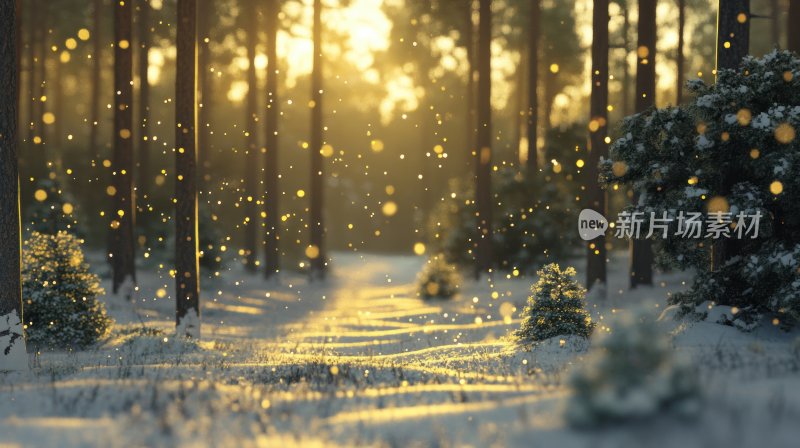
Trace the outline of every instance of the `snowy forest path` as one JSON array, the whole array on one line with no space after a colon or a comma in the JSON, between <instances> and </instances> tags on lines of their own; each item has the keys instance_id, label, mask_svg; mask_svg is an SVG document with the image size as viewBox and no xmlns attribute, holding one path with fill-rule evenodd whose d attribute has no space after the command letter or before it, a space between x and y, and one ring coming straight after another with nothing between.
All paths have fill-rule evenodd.
<instances>
[{"instance_id":1,"label":"snowy forest path","mask_svg":"<svg viewBox=\"0 0 800 448\"><path fill-rule=\"evenodd\" d=\"M48 352L36 358L30 377L0 385L0 393L10 394L19 405L0 409L0 427L9 440L38 440L42 446L84 445L92 430L115 434L120 446L164 446L163 437L203 445L227 445L268 433L278 438L287 433L305 435L287 445L315 445L314 441L337 441L351 447L377 440L406 440L409 434L429 446L452 438L448 428L458 428L458 440L492 442L507 424L525 424L531 418L549 415L548 410L563 391L531 378L542 367L561 364L560 360L517 350L504 337L520 324L516 318L529 286L515 279L464 283L461 294L449 300L424 300L416 296L415 279L425 259L418 257L334 253L328 280L314 283L301 274L285 272L280 281L267 281L234 268L215 280L202 283L202 337L198 342L174 338L174 306L170 285L175 283L169 272L145 271L140 278L140 298L135 304L116 296L106 296L106 304L117 323L109 339L95 349L70 353ZM45 438L37 431L44 427L52 429ZM497 426L487 431L478 421Z\"/></svg>"}]
</instances>

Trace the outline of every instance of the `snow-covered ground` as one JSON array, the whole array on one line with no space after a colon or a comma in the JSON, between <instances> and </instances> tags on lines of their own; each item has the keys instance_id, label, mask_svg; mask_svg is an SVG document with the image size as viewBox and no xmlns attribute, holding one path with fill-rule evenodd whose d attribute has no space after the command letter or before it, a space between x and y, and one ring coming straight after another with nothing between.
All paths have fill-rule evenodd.
<instances>
[{"instance_id":1,"label":"snow-covered ground","mask_svg":"<svg viewBox=\"0 0 800 448\"><path fill-rule=\"evenodd\" d=\"M565 381L571 368L584 357L586 343L568 338L543 344L526 353L509 341L508 333L519 326L518 316L533 279L498 276L493 283L466 281L461 294L451 301L423 301L414 296L413 280L423 261L420 257L334 254L330 279L311 284L303 277L286 274L278 284L234 270L203 286L202 341L194 343L174 339L173 280L161 270L140 271L140 295L135 304L111 295L105 298L110 314L118 321L111 336L96 350L73 353L44 352L31 357L31 372L0 374L0 445L39 446L356 446L531 446L535 447L702 446L800 446L800 349L796 332L786 333L768 325L751 334L708 322L691 323L669 322L676 352L690 359L699 372L704 393L700 415L691 420L667 416L589 431L575 431L565 424L561 411L570 392ZM600 325L612 312L646 302L660 312L669 293L685 287L685 273L659 274L655 287L627 291L625 256L612 253L607 301L590 298L590 309Z\"/></svg>"}]
</instances>

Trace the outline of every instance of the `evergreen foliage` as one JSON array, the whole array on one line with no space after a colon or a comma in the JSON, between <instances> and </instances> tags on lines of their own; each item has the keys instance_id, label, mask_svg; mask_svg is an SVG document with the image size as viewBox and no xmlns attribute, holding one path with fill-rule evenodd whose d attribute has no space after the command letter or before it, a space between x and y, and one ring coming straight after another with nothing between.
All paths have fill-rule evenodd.
<instances>
[{"instance_id":1,"label":"evergreen foliage","mask_svg":"<svg viewBox=\"0 0 800 448\"><path fill-rule=\"evenodd\" d=\"M610 159L602 163L601 180L607 185L625 183L641 195L631 210L659 216L666 211L673 219L678 212L730 212L733 222L731 233L736 233L737 213L761 214L758 237L730 238L719 244L725 251L724 263L713 272L710 268L709 249L714 241L707 237L692 239L676 235L677 220L673 220L667 237L654 239L662 263L681 268L694 268L697 273L694 284L687 292L674 295L670 301L681 305L684 313L693 312L698 304L709 301L738 308L737 319L753 323L763 313L776 314L786 326L800 319L800 282L797 275L800 264L800 213L794 200L800 188L800 141L795 136L800 124L800 59L789 51L774 51L761 58L746 57L738 70L720 70L715 85L696 80L688 84L694 98L684 106L653 110L626 118L620 138L611 146Z\"/></svg>"},{"instance_id":2,"label":"evergreen foliage","mask_svg":"<svg viewBox=\"0 0 800 448\"><path fill-rule=\"evenodd\" d=\"M531 288L532 294L528 299L528 303L522 312L522 327L514 333L523 343L529 344L558 336L575 335L585 337L589 337L594 326L590 316L585 307L585 299L586 291L575 279L576 271L572 266L562 270L557 263L550 263L537 272L539 279Z\"/></svg>"},{"instance_id":3,"label":"evergreen foliage","mask_svg":"<svg viewBox=\"0 0 800 448\"><path fill-rule=\"evenodd\" d=\"M446 262L443 255L440 254L429 259L418 276L417 285L418 295L425 299L438 298L452 298L459 290L462 279L458 272L457 267Z\"/></svg>"},{"instance_id":4,"label":"evergreen foliage","mask_svg":"<svg viewBox=\"0 0 800 448\"><path fill-rule=\"evenodd\" d=\"M630 312L623 311L614 318L607 329L598 332L592 338L590 352L586 360L570 377L570 384L574 392L567 405L566 416L569 422L576 426L595 426L634 419L646 418L665 411L676 411L681 414L689 414L697 410L699 394L697 379L693 371L685 364L675 359L668 338L648 313L638 310Z\"/></svg>"},{"instance_id":5,"label":"evergreen foliage","mask_svg":"<svg viewBox=\"0 0 800 448\"><path fill-rule=\"evenodd\" d=\"M55 234L32 233L23 248L22 271L24 315L28 340L32 347L49 348L83 348L91 345L107 333L113 321L106 313L104 305L97 298L105 293L96 275L90 272L80 247L81 241L71 234L62 231Z\"/></svg>"},{"instance_id":6,"label":"evergreen foliage","mask_svg":"<svg viewBox=\"0 0 800 448\"><path fill-rule=\"evenodd\" d=\"M577 232L563 232L563 222L576 222L579 210L573 204L567 183L552 182L552 177L536 175L530 176L523 172L506 168L493 173L493 193L499 200L493 209L492 240L494 263L500 270L509 271L516 269L523 271L527 266L535 266L545 259L559 259L573 252L577 246ZM475 239L477 224L473 182L454 182L451 188L452 194L438 205L429 222L429 233L437 237L430 243L451 262L461 265L472 265L476 246Z\"/></svg>"}]
</instances>

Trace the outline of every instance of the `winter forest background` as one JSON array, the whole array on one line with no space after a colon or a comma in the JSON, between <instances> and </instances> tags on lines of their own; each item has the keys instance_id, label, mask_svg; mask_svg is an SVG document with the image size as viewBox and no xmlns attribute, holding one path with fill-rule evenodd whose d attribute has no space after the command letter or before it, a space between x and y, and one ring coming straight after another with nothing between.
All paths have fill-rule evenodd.
<instances>
[{"instance_id":1,"label":"winter forest background","mask_svg":"<svg viewBox=\"0 0 800 448\"><path fill-rule=\"evenodd\" d=\"M408 446L797 446L800 411L800 217L796 207L800 182L800 0L0 0L0 370L0 445L23 446ZM650 239L615 237L625 212L675 216L684 211L726 217L727 239L681 237L677 220ZM587 207L603 214L609 227L605 236L583 242L578 226L579 212ZM758 236L739 239L738 214L762 216Z\"/></svg>"}]
</instances>

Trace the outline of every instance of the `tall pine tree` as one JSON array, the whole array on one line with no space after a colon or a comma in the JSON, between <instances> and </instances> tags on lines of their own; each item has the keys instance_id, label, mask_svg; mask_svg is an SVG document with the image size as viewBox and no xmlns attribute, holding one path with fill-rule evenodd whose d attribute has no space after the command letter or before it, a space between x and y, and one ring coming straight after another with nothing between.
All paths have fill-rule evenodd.
<instances>
[{"instance_id":1,"label":"tall pine tree","mask_svg":"<svg viewBox=\"0 0 800 448\"><path fill-rule=\"evenodd\" d=\"M311 77L311 130L310 147L311 151L310 206L310 245L306 252L310 259L312 277L324 278L326 273L327 265L325 250L324 197L324 174L323 157L321 153L323 138L322 91L323 87L322 66L322 28L321 13L322 5L321 0L314 0L313 25L313 65Z\"/></svg>"},{"instance_id":2,"label":"tall pine tree","mask_svg":"<svg viewBox=\"0 0 800 448\"><path fill-rule=\"evenodd\" d=\"M18 148L17 134L18 130L18 75L17 42L18 10L14 0L0 0L0 231L4 235L0 242L0 288L0 370L27 370L26 350L23 334L23 306L21 294L20 260L21 253L19 203Z\"/></svg>"},{"instance_id":3,"label":"tall pine tree","mask_svg":"<svg viewBox=\"0 0 800 448\"><path fill-rule=\"evenodd\" d=\"M479 278L481 274L488 273L492 267L492 213L491 176L492 154L491 88L491 40L492 0L479 0L479 14L480 20L478 28L477 63L478 80L477 93L477 150L475 155L477 220L475 277Z\"/></svg>"},{"instance_id":4,"label":"tall pine tree","mask_svg":"<svg viewBox=\"0 0 800 448\"><path fill-rule=\"evenodd\" d=\"M92 39L91 82L90 115L89 123L90 129L89 131L88 160L94 160L99 157L101 151L99 147L99 127L101 104L101 84L102 78L101 74L102 44L102 24L103 0L93 0L92 24Z\"/></svg>"},{"instance_id":5,"label":"tall pine tree","mask_svg":"<svg viewBox=\"0 0 800 448\"><path fill-rule=\"evenodd\" d=\"M245 227L245 247L246 267L249 272L255 272L257 259L258 223L259 219L258 204L260 195L256 193L258 189L258 159L259 149L257 140L258 106L258 85L255 67L256 47L258 38L257 21L257 0L248 0L245 12L245 23L246 43L248 62L247 76L248 90L246 101L245 131L247 146L244 169L245 207L246 220Z\"/></svg>"},{"instance_id":6,"label":"tall pine tree","mask_svg":"<svg viewBox=\"0 0 800 448\"><path fill-rule=\"evenodd\" d=\"M639 0L639 8L637 58L635 105L636 113L644 112L655 104L656 73L655 69L656 57L656 0ZM639 285L652 285L652 269L653 257L651 241L644 239L632 239L630 243L630 286L634 288ZM638 202L639 192L634 191L633 202Z\"/></svg>"},{"instance_id":7,"label":"tall pine tree","mask_svg":"<svg viewBox=\"0 0 800 448\"><path fill-rule=\"evenodd\" d=\"M200 291L199 282L197 208L197 160L196 156L197 124L196 90L197 86L196 18L197 14L196 0L178 0L177 61L175 122L176 126L176 167L175 202L176 244L175 252L176 288L176 323L177 333L181 336L200 338L200 308L199 299Z\"/></svg>"},{"instance_id":8,"label":"tall pine tree","mask_svg":"<svg viewBox=\"0 0 800 448\"><path fill-rule=\"evenodd\" d=\"M279 101L278 82L277 39L278 19L280 12L280 2L276 0L266 0L265 25L267 36L267 59L268 63L266 81L266 91L267 99L265 123L265 144L266 148L265 169L265 209L266 215L265 222L266 230L264 274L266 278L270 278L280 270L279 227L280 223L279 214L279 201L280 197L279 184L278 149L279 142L278 133Z\"/></svg>"},{"instance_id":9,"label":"tall pine tree","mask_svg":"<svg viewBox=\"0 0 800 448\"><path fill-rule=\"evenodd\" d=\"M608 135L608 55L609 47L608 24L609 19L608 6L608 0L594 0L593 19L593 38L591 50L592 65L591 74L591 88L589 134L589 154L586 179L588 179L587 194L587 206L604 215L606 211L606 197L597 180L598 171L597 167L600 160L608 156L608 143L605 139ZM587 243L587 285L591 290L597 283L606 284L606 258L605 237L601 236Z\"/></svg>"},{"instance_id":10,"label":"tall pine tree","mask_svg":"<svg viewBox=\"0 0 800 448\"><path fill-rule=\"evenodd\" d=\"M133 97L132 74L132 9L131 2L113 2L114 16L114 146L112 168L113 182L113 207L111 212L109 257L113 271L112 289L116 295L124 286L131 289L122 292L129 295L133 293L133 288L136 281L135 266L135 238L134 233L135 211L135 199L133 188L134 165L133 160L133 124L132 103Z\"/></svg>"},{"instance_id":11,"label":"tall pine tree","mask_svg":"<svg viewBox=\"0 0 800 448\"><path fill-rule=\"evenodd\" d=\"M150 39L151 28L150 23L150 12L151 8L149 0L139 0L138 7L137 27L138 41L138 59L139 97L137 125L138 129L137 150L138 154L137 185L137 199L149 202L150 183L148 179L150 172L150 137L148 133L150 126L150 87L148 79ZM148 236L147 230L150 213L147 212L147 204L142 204L142 212L137 216L142 236Z\"/></svg>"},{"instance_id":12,"label":"tall pine tree","mask_svg":"<svg viewBox=\"0 0 800 448\"><path fill-rule=\"evenodd\" d=\"M528 46L528 100L527 123L527 135L528 143L527 166L529 175L534 175L537 169L538 114L539 116L538 97L539 46L539 39L541 32L540 28L541 4L541 0L532 0L530 8Z\"/></svg>"}]
</instances>

